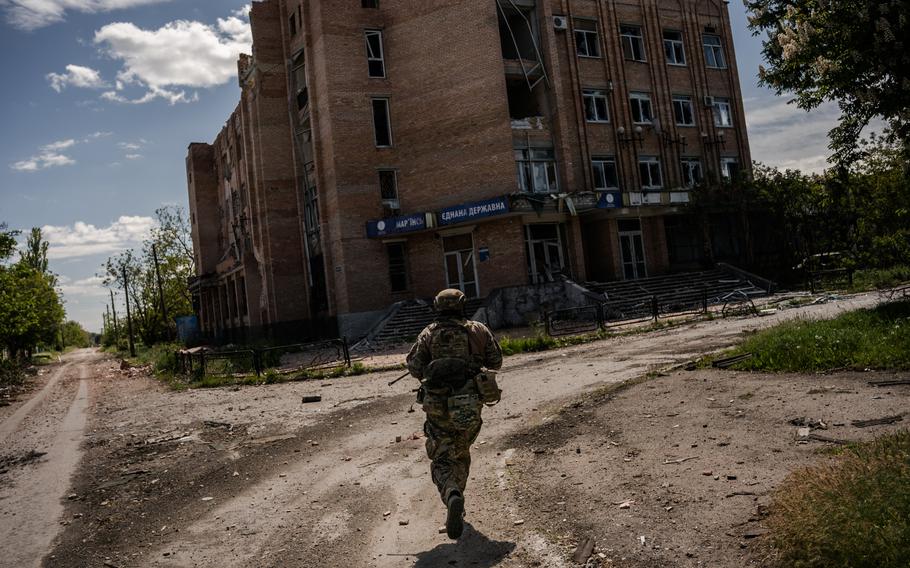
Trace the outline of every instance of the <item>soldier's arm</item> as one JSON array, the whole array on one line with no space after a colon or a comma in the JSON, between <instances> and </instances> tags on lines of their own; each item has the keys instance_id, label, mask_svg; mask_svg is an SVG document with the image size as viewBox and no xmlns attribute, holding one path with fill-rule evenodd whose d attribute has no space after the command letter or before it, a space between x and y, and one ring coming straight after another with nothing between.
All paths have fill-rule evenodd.
<instances>
[{"instance_id":1,"label":"soldier's arm","mask_svg":"<svg viewBox=\"0 0 910 568\"><path fill-rule=\"evenodd\" d=\"M430 335L427 329L424 329L411 349L407 357L406 361L408 369L411 375L418 379L423 379L426 366L430 363L431 357L429 346L429 341Z\"/></svg>"},{"instance_id":2,"label":"soldier's arm","mask_svg":"<svg viewBox=\"0 0 910 568\"><path fill-rule=\"evenodd\" d=\"M500 346L494 335L492 333L486 326L483 326L486 338L484 353L484 366L489 369L493 370L497 370L501 368L503 362L503 358Z\"/></svg>"}]
</instances>

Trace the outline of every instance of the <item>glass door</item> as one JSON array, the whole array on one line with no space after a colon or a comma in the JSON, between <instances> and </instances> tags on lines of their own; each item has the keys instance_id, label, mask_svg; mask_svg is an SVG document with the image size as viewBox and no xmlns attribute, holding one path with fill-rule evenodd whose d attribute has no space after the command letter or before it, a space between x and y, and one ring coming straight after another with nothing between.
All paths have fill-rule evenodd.
<instances>
[{"instance_id":1,"label":"glass door","mask_svg":"<svg viewBox=\"0 0 910 568\"><path fill-rule=\"evenodd\" d=\"M619 235L621 258L624 279L629 280L633 280L647 277L642 234L640 222L637 220L619 220Z\"/></svg>"},{"instance_id":2,"label":"glass door","mask_svg":"<svg viewBox=\"0 0 910 568\"><path fill-rule=\"evenodd\" d=\"M443 238L444 258L447 287L461 290L469 299L478 297L479 289L476 274L472 234L468 234Z\"/></svg>"},{"instance_id":3,"label":"glass door","mask_svg":"<svg viewBox=\"0 0 910 568\"><path fill-rule=\"evenodd\" d=\"M555 281L564 271L564 258L561 235L557 224L550 223L548 224L535 224L527 225L527 239L529 250L529 273L531 283L535 284Z\"/></svg>"}]
</instances>

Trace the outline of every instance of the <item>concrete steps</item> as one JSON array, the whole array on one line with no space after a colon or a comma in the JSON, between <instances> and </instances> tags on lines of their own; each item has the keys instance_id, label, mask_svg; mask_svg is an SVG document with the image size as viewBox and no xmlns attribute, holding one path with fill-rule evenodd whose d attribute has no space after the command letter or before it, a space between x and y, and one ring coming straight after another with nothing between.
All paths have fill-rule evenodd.
<instances>
[{"instance_id":1,"label":"concrete steps","mask_svg":"<svg viewBox=\"0 0 910 568\"><path fill-rule=\"evenodd\" d=\"M377 330L370 342L373 347L413 341L424 327L433 321L436 315L432 307L432 300L414 300L401 306L395 314L383 323L381 328ZM483 303L483 299L472 299L466 303L466 312L468 319L478 310Z\"/></svg>"}]
</instances>

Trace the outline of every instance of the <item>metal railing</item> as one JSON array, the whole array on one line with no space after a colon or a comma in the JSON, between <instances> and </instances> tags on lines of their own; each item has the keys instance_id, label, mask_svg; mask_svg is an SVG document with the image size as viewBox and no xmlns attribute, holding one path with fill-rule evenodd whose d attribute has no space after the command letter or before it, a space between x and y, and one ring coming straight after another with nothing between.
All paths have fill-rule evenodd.
<instances>
[{"instance_id":1,"label":"metal railing","mask_svg":"<svg viewBox=\"0 0 910 568\"><path fill-rule=\"evenodd\" d=\"M281 373L289 373L328 369L341 367L350 368L352 363L347 338L340 338L322 341L269 347L220 351L201 348L177 351L175 355L177 360L177 370L180 375L200 377L213 376L242 376L254 373L259 376L269 369Z\"/></svg>"}]
</instances>

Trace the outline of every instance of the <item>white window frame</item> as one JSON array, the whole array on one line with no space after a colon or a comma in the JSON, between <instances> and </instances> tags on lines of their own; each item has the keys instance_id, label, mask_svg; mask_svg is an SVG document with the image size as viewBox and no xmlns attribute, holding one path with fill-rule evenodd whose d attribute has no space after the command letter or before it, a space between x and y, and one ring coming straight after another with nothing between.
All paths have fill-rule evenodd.
<instances>
[{"instance_id":1,"label":"white window frame","mask_svg":"<svg viewBox=\"0 0 910 568\"><path fill-rule=\"evenodd\" d=\"M638 162L639 164L639 171L641 179L641 186L642 190L661 190L664 186L661 166L659 157L655 156L639 156ZM647 176L646 176L641 166L647 166ZM655 184L655 171L657 179Z\"/></svg>"},{"instance_id":2,"label":"white window frame","mask_svg":"<svg viewBox=\"0 0 910 568\"><path fill-rule=\"evenodd\" d=\"M643 37L643 30L641 25L635 24L620 24L620 35L624 60L643 62L647 62L647 57ZM636 45L640 53L636 55ZM634 29L637 33L628 33Z\"/></svg>"},{"instance_id":3,"label":"white window frame","mask_svg":"<svg viewBox=\"0 0 910 568\"><path fill-rule=\"evenodd\" d=\"M686 66L686 59L683 33L678 30L663 30L663 42L665 54L668 65L677 66ZM678 34L679 39L668 39L666 34Z\"/></svg>"},{"instance_id":4,"label":"white window frame","mask_svg":"<svg viewBox=\"0 0 910 568\"><path fill-rule=\"evenodd\" d=\"M714 97L712 106L713 122L715 127L724 128L733 128L732 107L730 98Z\"/></svg>"},{"instance_id":5,"label":"white window frame","mask_svg":"<svg viewBox=\"0 0 910 568\"><path fill-rule=\"evenodd\" d=\"M384 46L382 30L374 29L365 29L364 35L366 46L368 69L368 76L371 78L386 78L386 68L384 58ZM382 71L382 75L376 75L372 74L370 66L371 62L377 62L381 65ZM379 53L375 54L370 43L370 37L378 37L379 49Z\"/></svg>"},{"instance_id":6,"label":"white window frame","mask_svg":"<svg viewBox=\"0 0 910 568\"><path fill-rule=\"evenodd\" d=\"M374 133L374 143L377 148L389 148L394 146L394 141L391 122L390 101L388 97L370 97L370 107ZM387 126L388 144L380 144L378 138L378 132L376 121L375 103L378 101L384 102Z\"/></svg>"},{"instance_id":7,"label":"white window frame","mask_svg":"<svg viewBox=\"0 0 910 568\"><path fill-rule=\"evenodd\" d=\"M582 92L584 112L586 122L593 123L607 123L610 121L609 108L609 101L605 90L597 89L583 89ZM602 109L605 116L601 116L598 107L598 102L602 102ZM594 114L593 119L589 114L589 110L593 110Z\"/></svg>"},{"instance_id":8,"label":"white window frame","mask_svg":"<svg viewBox=\"0 0 910 568\"><path fill-rule=\"evenodd\" d=\"M722 38L719 35L707 33L703 35L703 47L705 58L705 64L707 68L718 69L727 69L726 59L724 54ZM709 43L709 37L712 41Z\"/></svg>"},{"instance_id":9,"label":"white window frame","mask_svg":"<svg viewBox=\"0 0 910 568\"><path fill-rule=\"evenodd\" d=\"M559 187L558 171L553 148L514 148L520 191L527 193L538 193L543 194L558 193ZM535 173L543 172L547 187L536 187L535 182ZM549 154L544 157L544 153Z\"/></svg>"},{"instance_id":10,"label":"white window frame","mask_svg":"<svg viewBox=\"0 0 910 568\"><path fill-rule=\"evenodd\" d=\"M592 20L582 19L573 21L573 29L576 46L576 54L578 57L593 58L601 58L600 50L599 35L597 29L597 20ZM579 28L578 25L593 25L594 29Z\"/></svg>"},{"instance_id":11,"label":"white window frame","mask_svg":"<svg viewBox=\"0 0 910 568\"><path fill-rule=\"evenodd\" d=\"M615 157L596 157L591 159L592 167L592 173L595 191L600 191L615 190L619 188L619 174ZM611 185L606 172L606 167L608 164L612 166L614 184ZM598 178L603 181L603 185L599 184Z\"/></svg>"},{"instance_id":12,"label":"white window frame","mask_svg":"<svg viewBox=\"0 0 910 568\"><path fill-rule=\"evenodd\" d=\"M692 127L696 125L695 112L695 108L691 96L683 95L673 95L672 98L674 121L677 126ZM681 107L688 106L690 122L680 122L680 114L685 114Z\"/></svg>"},{"instance_id":13,"label":"white window frame","mask_svg":"<svg viewBox=\"0 0 910 568\"><path fill-rule=\"evenodd\" d=\"M629 96L630 107L633 124L640 124L649 125L653 123L654 115L654 110L649 93L632 92ZM646 121L644 119L643 109L644 109L643 103L647 103L646 107L648 116ZM638 115L638 120L636 120L636 110Z\"/></svg>"},{"instance_id":14,"label":"white window frame","mask_svg":"<svg viewBox=\"0 0 910 568\"><path fill-rule=\"evenodd\" d=\"M732 176L729 167L730 164L734 164L739 170L740 163L738 157L721 157L720 162L720 172L721 178L725 180L732 181Z\"/></svg>"},{"instance_id":15,"label":"white window frame","mask_svg":"<svg viewBox=\"0 0 910 568\"><path fill-rule=\"evenodd\" d=\"M699 182L703 180L703 171L701 161L699 158L693 157L683 157L680 162L681 164L683 183L683 187L690 188L695 187ZM697 171L697 176L693 175L693 171Z\"/></svg>"}]
</instances>

